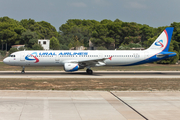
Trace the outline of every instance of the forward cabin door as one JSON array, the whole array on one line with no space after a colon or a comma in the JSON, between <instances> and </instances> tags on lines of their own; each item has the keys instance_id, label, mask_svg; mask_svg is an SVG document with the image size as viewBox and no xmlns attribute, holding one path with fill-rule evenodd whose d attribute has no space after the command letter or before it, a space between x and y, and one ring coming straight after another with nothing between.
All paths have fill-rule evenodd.
<instances>
[{"instance_id":1,"label":"forward cabin door","mask_svg":"<svg viewBox=\"0 0 180 120\"><path fill-rule=\"evenodd\" d=\"M20 54L20 61L25 61L25 51L22 51Z\"/></svg>"}]
</instances>

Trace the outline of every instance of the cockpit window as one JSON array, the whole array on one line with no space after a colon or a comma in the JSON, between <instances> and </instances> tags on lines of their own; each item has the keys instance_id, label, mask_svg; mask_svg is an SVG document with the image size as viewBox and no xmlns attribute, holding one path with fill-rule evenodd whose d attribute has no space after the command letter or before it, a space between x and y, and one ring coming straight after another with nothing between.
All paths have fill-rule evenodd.
<instances>
[{"instance_id":1,"label":"cockpit window","mask_svg":"<svg viewBox=\"0 0 180 120\"><path fill-rule=\"evenodd\" d=\"M8 57L15 57L15 55L11 55Z\"/></svg>"}]
</instances>

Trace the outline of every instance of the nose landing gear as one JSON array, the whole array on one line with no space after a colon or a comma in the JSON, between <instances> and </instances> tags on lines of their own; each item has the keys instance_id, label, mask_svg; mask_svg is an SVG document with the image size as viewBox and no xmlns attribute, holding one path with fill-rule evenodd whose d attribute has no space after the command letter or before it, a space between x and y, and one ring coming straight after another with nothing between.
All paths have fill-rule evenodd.
<instances>
[{"instance_id":1,"label":"nose landing gear","mask_svg":"<svg viewBox=\"0 0 180 120\"><path fill-rule=\"evenodd\" d=\"M25 73L25 67L23 65L21 73Z\"/></svg>"}]
</instances>

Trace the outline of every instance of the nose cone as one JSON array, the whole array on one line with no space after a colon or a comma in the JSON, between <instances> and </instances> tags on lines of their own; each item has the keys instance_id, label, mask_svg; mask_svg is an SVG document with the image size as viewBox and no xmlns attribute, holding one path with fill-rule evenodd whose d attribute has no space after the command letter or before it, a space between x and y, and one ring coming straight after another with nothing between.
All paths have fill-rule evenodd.
<instances>
[{"instance_id":1,"label":"nose cone","mask_svg":"<svg viewBox=\"0 0 180 120\"><path fill-rule=\"evenodd\" d=\"M6 57L3 61L5 64L8 64L8 61Z\"/></svg>"}]
</instances>

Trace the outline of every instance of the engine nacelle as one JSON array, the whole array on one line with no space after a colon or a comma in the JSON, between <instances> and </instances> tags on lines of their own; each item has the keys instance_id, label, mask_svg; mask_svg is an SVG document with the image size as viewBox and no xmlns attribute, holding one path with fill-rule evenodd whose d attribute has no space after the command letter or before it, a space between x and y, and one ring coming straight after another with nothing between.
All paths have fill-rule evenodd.
<instances>
[{"instance_id":1,"label":"engine nacelle","mask_svg":"<svg viewBox=\"0 0 180 120\"><path fill-rule=\"evenodd\" d=\"M64 65L64 69L66 72L70 72L77 71L79 69L79 65L76 63L65 63Z\"/></svg>"}]
</instances>

